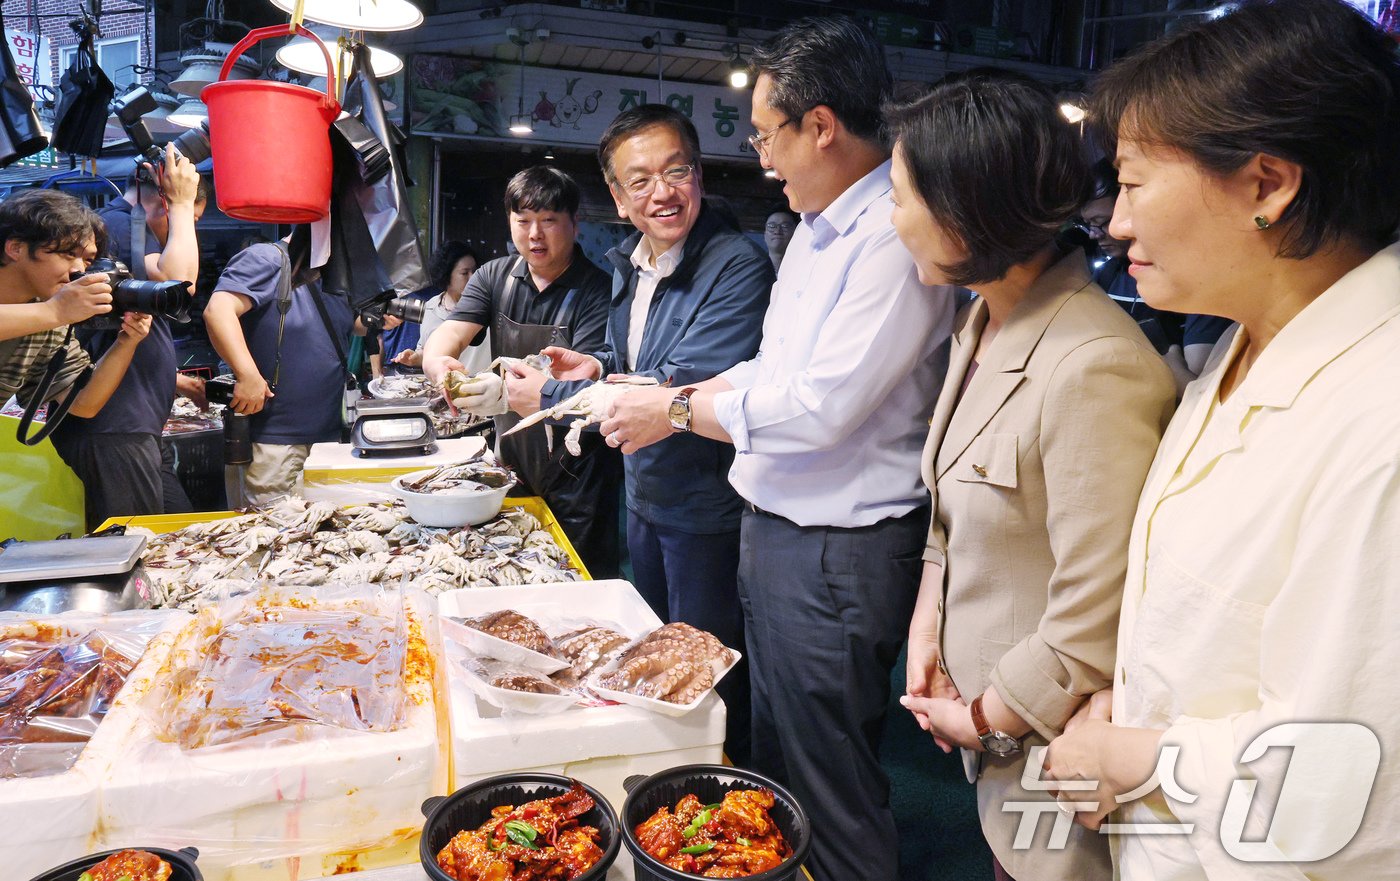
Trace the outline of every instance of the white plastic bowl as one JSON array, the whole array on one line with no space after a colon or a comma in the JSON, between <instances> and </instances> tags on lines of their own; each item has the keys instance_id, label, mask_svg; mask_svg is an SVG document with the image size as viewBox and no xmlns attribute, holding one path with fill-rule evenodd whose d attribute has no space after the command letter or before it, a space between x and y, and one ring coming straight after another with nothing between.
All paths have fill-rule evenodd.
<instances>
[{"instance_id":1,"label":"white plastic bowl","mask_svg":"<svg viewBox=\"0 0 1400 881\"><path fill-rule=\"evenodd\" d=\"M397 494L403 499L413 520L424 526L443 528L450 528L485 523L498 515L508 492L518 482L514 478L503 487L475 492L454 492L420 493L405 489L403 484L422 478L435 469L425 469L395 478L392 485Z\"/></svg>"}]
</instances>

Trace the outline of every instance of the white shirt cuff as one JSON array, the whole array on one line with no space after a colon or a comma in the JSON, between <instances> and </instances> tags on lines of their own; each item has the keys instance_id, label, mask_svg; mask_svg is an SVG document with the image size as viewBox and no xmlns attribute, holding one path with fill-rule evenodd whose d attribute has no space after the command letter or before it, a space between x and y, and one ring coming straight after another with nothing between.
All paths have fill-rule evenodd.
<instances>
[{"instance_id":1,"label":"white shirt cuff","mask_svg":"<svg viewBox=\"0 0 1400 881\"><path fill-rule=\"evenodd\" d=\"M737 453L747 453L751 451L748 429L744 411L744 407L748 389L736 389L717 393L713 399L713 407L716 419L729 435Z\"/></svg>"}]
</instances>

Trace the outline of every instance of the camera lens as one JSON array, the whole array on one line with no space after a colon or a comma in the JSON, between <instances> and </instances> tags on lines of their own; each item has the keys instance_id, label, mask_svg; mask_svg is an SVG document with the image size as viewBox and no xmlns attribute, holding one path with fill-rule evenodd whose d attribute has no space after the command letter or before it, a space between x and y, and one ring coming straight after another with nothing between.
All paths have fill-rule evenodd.
<instances>
[{"instance_id":1,"label":"camera lens","mask_svg":"<svg viewBox=\"0 0 1400 881\"><path fill-rule=\"evenodd\" d=\"M252 460L252 444L250 430L250 418L227 409L223 413L223 442L225 464L234 465L243 465L250 464Z\"/></svg>"},{"instance_id":2,"label":"camera lens","mask_svg":"<svg viewBox=\"0 0 1400 881\"><path fill-rule=\"evenodd\" d=\"M207 123L201 123L201 125L188 129L173 140L175 149L183 156L196 165L211 157L211 148L208 134Z\"/></svg>"},{"instance_id":3,"label":"camera lens","mask_svg":"<svg viewBox=\"0 0 1400 881\"><path fill-rule=\"evenodd\" d=\"M189 311L190 297L187 291L187 283L182 281L155 282L127 279L116 283L113 292L113 312L133 311L162 316L178 323L189 322Z\"/></svg>"},{"instance_id":4,"label":"camera lens","mask_svg":"<svg viewBox=\"0 0 1400 881\"><path fill-rule=\"evenodd\" d=\"M421 324L426 313L426 301L407 297L400 297L390 301L385 308L385 314L399 318L406 322Z\"/></svg>"}]
</instances>

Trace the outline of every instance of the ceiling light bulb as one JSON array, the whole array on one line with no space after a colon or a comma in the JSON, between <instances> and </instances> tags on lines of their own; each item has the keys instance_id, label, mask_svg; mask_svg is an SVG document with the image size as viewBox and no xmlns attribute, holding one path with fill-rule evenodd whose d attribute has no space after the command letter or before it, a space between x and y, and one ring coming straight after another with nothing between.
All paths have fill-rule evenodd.
<instances>
[{"instance_id":1,"label":"ceiling light bulb","mask_svg":"<svg viewBox=\"0 0 1400 881\"><path fill-rule=\"evenodd\" d=\"M423 13L408 0L306 0L304 7L304 16L306 20L357 31L394 31L411 29L423 23ZM297 7L297 0L272 0L273 5L289 13Z\"/></svg>"},{"instance_id":2,"label":"ceiling light bulb","mask_svg":"<svg viewBox=\"0 0 1400 881\"><path fill-rule=\"evenodd\" d=\"M729 75L729 83L731 87L738 89L748 88L749 82L749 75L747 69L738 66L731 68Z\"/></svg>"},{"instance_id":3,"label":"ceiling light bulb","mask_svg":"<svg viewBox=\"0 0 1400 881\"><path fill-rule=\"evenodd\" d=\"M529 114L511 115L509 125L509 131L514 134L531 134L533 131L533 119Z\"/></svg>"},{"instance_id":4,"label":"ceiling light bulb","mask_svg":"<svg viewBox=\"0 0 1400 881\"><path fill-rule=\"evenodd\" d=\"M766 178L773 179L777 179L777 174L774 169L767 169L764 174Z\"/></svg>"},{"instance_id":5,"label":"ceiling light bulb","mask_svg":"<svg viewBox=\"0 0 1400 881\"><path fill-rule=\"evenodd\" d=\"M1084 108L1069 102L1064 102L1059 105L1059 110L1062 116L1069 122L1075 124L1081 122L1085 119L1086 115Z\"/></svg>"}]
</instances>

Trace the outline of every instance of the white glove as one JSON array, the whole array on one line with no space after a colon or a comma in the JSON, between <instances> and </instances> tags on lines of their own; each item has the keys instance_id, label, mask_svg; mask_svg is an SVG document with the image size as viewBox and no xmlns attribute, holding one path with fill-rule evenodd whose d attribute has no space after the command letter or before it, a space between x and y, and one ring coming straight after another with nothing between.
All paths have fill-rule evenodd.
<instances>
[{"instance_id":1,"label":"white glove","mask_svg":"<svg viewBox=\"0 0 1400 881\"><path fill-rule=\"evenodd\" d=\"M504 414L509 410L504 380L493 372L484 372L471 377L459 385L457 390L459 395L452 400L454 406L475 416L486 417Z\"/></svg>"}]
</instances>

